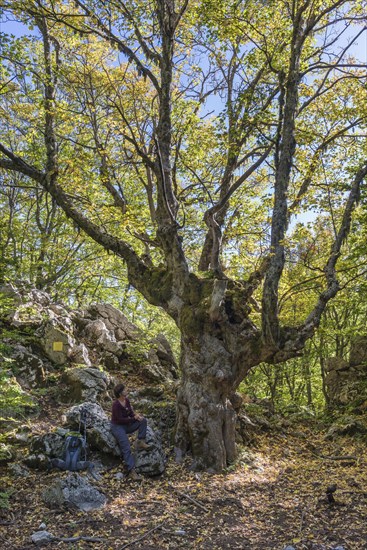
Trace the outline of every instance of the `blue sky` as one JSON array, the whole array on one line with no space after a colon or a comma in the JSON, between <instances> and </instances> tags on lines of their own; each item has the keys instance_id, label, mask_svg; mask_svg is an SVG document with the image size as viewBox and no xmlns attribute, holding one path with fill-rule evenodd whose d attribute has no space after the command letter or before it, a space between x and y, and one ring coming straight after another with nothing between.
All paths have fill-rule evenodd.
<instances>
[{"instance_id":1,"label":"blue sky","mask_svg":"<svg viewBox=\"0 0 367 550\"><path fill-rule=\"evenodd\" d=\"M365 25L364 30L358 40L348 51L348 55L355 57L357 62L366 65L366 72L367 70L367 25ZM16 21L5 20L4 16L0 22L0 31L20 37L20 36L33 34L35 34L24 25ZM339 49L345 47L349 39L355 35L355 34L364 27L359 24L359 28L356 26L352 26L350 30L336 46L336 54ZM313 220L316 215L312 212L305 212L294 217L293 218L289 229L292 229L296 223L302 222L306 223ZM213 97L212 100L207 102L206 109L216 111L221 110L220 100L216 97Z\"/></svg>"},{"instance_id":2,"label":"blue sky","mask_svg":"<svg viewBox=\"0 0 367 550\"><path fill-rule=\"evenodd\" d=\"M360 37L356 43L352 46L350 50L350 54L356 57L356 59L363 63L367 65L367 23L364 27L365 31ZM9 34L13 34L18 37L27 34L32 34L32 32L24 25L16 21L4 21L4 17L0 23L0 31L5 32ZM347 39L355 34L356 28L357 27L353 26L350 33L347 33L343 41L345 46ZM364 26L360 25L361 29ZM340 45L343 46L342 42Z\"/></svg>"}]
</instances>

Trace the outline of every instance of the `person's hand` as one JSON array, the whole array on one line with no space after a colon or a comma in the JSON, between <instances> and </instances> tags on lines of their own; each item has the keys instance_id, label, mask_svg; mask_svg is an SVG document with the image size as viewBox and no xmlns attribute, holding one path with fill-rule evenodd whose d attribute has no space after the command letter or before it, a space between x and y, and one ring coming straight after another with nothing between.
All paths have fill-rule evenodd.
<instances>
[{"instance_id":1,"label":"person's hand","mask_svg":"<svg viewBox=\"0 0 367 550\"><path fill-rule=\"evenodd\" d=\"M138 421L141 421L143 418L141 415L137 414L136 413L134 418Z\"/></svg>"}]
</instances>

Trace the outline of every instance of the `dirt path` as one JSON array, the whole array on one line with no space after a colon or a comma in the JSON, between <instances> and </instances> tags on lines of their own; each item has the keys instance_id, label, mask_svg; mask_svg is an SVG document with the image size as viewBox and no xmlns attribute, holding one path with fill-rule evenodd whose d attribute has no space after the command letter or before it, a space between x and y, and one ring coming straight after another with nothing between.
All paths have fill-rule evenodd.
<instances>
[{"instance_id":1,"label":"dirt path","mask_svg":"<svg viewBox=\"0 0 367 550\"><path fill-rule=\"evenodd\" d=\"M30 550L34 547L29 536L44 522L51 535L59 537L95 537L103 539L100 543L81 540L72 543L54 542L48 548L111 550L127 548L133 549L219 549L282 550L288 545L298 550L327 550L342 547L346 550L367 550L367 499L366 444L361 440L345 437L330 442L323 439L323 434L298 425L287 433L264 434L256 438L255 444L242 453L242 458L234 469L223 475L196 474L169 461L166 473L159 479L146 479L139 484L116 479L117 468L104 474L100 482L95 483L108 498L107 506L99 511L85 513L68 510L56 511L47 509L42 502L41 491L56 478L67 474L33 472L26 478L12 478L6 469L2 469L0 491L12 491L9 511L0 510L0 547L4 549ZM335 503L330 504L326 497L326 488L336 484Z\"/></svg>"}]
</instances>

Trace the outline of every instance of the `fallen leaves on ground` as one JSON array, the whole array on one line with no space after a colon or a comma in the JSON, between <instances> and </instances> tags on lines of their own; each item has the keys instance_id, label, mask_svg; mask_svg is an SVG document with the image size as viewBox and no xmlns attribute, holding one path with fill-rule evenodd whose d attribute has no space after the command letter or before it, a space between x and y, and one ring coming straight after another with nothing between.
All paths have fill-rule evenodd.
<instances>
[{"instance_id":1,"label":"fallen leaves on ground","mask_svg":"<svg viewBox=\"0 0 367 550\"><path fill-rule=\"evenodd\" d=\"M367 546L365 519L367 515L367 479L365 456L367 445L363 441L349 437L340 437L333 441L325 441L323 432L302 425L295 428L259 435L251 447L242 449L238 463L223 475L213 475L190 472L186 465L176 465L170 457L165 475L157 479L145 479L139 484L115 478L121 468L115 468L103 474L101 481L93 483L108 497L108 504L101 510L85 513L74 510L50 510L42 503L41 491L56 478L68 474L58 473L31 472L28 478L12 477L6 468L2 469L1 491L11 491L9 511L0 510L0 546L5 549L32 550L31 535L43 522L54 537L99 537L103 542L78 541L72 544L72 549L117 550L125 548L150 550L179 549L248 549L253 550L282 549L288 544L299 550L328 550L341 545L346 550L365 550ZM326 489L335 484L335 503L329 503L326 497ZM48 546L54 548L71 548L69 543L55 541Z\"/></svg>"}]
</instances>

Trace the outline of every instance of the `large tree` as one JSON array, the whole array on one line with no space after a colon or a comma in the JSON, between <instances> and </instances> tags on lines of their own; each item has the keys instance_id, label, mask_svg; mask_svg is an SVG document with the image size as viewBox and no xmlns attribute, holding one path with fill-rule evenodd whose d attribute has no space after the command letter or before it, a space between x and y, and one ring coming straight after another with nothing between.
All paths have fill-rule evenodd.
<instances>
[{"instance_id":1,"label":"large tree","mask_svg":"<svg viewBox=\"0 0 367 550\"><path fill-rule=\"evenodd\" d=\"M349 55L351 47L361 34L365 2L297 0L245 0L233 2L215 0L96 1L92 0L60 1L34 0L2 3L12 16L37 29L28 44L4 40L3 94L18 94L19 112L3 113L0 168L19 174L44 189L75 224L107 250L119 256L126 264L129 282L152 304L161 307L173 318L181 333L181 383L177 397L176 451L178 459L191 449L195 467L219 471L235 458L235 414L230 397L252 367L262 362L275 364L298 355L319 324L326 304L339 290L336 267L367 170L365 142L361 139L367 120L365 68ZM291 326L279 311L279 296L288 252L293 246L287 235L291 216L314 205L322 212L333 200L338 208L330 249L321 268L323 276L318 297L308 307L303 319ZM15 85L23 77L23 88Z\"/></svg>"}]
</instances>

